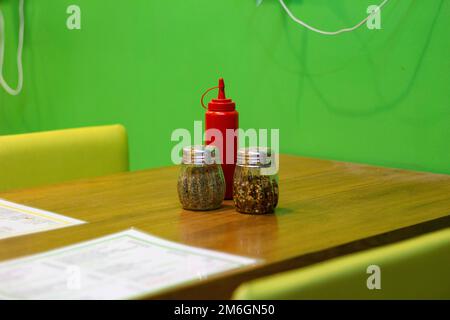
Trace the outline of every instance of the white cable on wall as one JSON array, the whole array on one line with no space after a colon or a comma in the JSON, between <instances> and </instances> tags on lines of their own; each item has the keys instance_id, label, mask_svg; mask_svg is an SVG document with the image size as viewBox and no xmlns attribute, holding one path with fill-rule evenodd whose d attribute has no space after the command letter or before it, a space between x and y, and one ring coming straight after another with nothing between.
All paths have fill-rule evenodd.
<instances>
[{"instance_id":1,"label":"white cable on wall","mask_svg":"<svg viewBox=\"0 0 450 320\"><path fill-rule=\"evenodd\" d=\"M294 15L287 6L284 1L285 0L279 0L279 1L281 5L292 20L306 28L312 31L325 35L337 35L341 33L353 31L361 26L365 23L383 7L389 0L383 0L383 2L379 5L377 9L370 14L363 20L354 26L353 27L345 28L335 31L326 31L318 29L309 25L303 21L294 16Z\"/></svg>"},{"instance_id":2,"label":"white cable on wall","mask_svg":"<svg viewBox=\"0 0 450 320\"><path fill-rule=\"evenodd\" d=\"M3 13L0 8L0 82L1 86L5 89L5 91L12 95L17 95L21 92L23 85L23 75L22 56L24 36L24 19L24 0L19 0L19 18L20 22L19 29L19 38L17 52L17 59L18 79L17 88L15 89L10 87L4 78L3 73L4 52L5 48L5 29Z\"/></svg>"}]
</instances>

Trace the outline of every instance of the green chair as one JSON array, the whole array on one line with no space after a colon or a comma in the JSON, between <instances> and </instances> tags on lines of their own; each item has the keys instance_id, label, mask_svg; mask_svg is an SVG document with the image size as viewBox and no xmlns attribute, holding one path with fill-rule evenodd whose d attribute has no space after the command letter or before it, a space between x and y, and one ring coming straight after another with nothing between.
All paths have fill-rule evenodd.
<instances>
[{"instance_id":1,"label":"green chair","mask_svg":"<svg viewBox=\"0 0 450 320\"><path fill-rule=\"evenodd\" d=\"M450 299L450 228L445 229L394 244L338 258L297 270L291 271L244 283L235 292L232 298L241 300L264 299ZM375 288L379 285L380 289Z\"/></svg>"},{"instance_id":2,"label":"green chair","mask_svg":"<svg viewBox=\"0 0 450 320\"><path fill-rule=\"evenodd\" d=\"M13 135L0 136L0 191L57 183L65 181L111 174L128 170L128 147L126 129L120 125L113 125L109 126L102 126Z\"/></svg>"}]
</instances>

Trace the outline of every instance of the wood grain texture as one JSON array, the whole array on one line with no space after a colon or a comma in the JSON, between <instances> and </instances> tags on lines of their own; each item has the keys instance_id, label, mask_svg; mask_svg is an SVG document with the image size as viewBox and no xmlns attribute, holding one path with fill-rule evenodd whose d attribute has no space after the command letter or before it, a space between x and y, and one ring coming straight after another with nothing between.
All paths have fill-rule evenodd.
<instances>
[{"instance_id":1,"label":"wood grain texture","mask_svg":"<svg viewBox=\"0 0 450 320\"><path fill-rule=\"evenodd\" d=\"M179 167L168 167L120 174L104 177L0 194L0 198L44 209L87 221L88 224L7 239L0 240L0 260L36 253L134 227L157 236L191 245L262 259L264 263L257 267L230 272L210 279L161 294L157 298L227 298L240 282L271 273L306 265L341 255L396 241L441 228L450 226L450 176L376 167L349 163L282 155L280 161L280 202L275 214L260 216L245 215L235 212L231 201L226 201L221 209L208 212L194 212L181 210L176 193L176 180Z\"/></svg>"}]
</instances>

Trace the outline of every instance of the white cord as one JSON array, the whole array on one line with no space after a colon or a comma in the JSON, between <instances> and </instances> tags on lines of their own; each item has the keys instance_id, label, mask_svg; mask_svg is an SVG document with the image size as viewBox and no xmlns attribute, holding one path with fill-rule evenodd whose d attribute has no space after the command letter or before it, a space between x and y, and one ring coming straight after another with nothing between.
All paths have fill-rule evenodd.
<instances>
[{"instance_id":1,"label":"white cord","mask_svg":"<svg viewBox=\"0 0 450 320\"><path fill-rule=\"evenodd\" d=\"M18 82L16 89L11 88L8 84L4 78L3 73L4 52L5 46L5 29L3 13L0 8L0 72L0 83L7 92L12 95L17 95L21 92L23 85L23 75L22 56L24 36L24 0L19 0L19 17L20 21L19 32L19 37L17 53Z\"/></svg>"},{"instance_id":2,"label":"white cord","mask_svg":"<svg viewBox=\"0 0 450 320\"><path fill-rule=\"evenodd\" d=\"M354 26L353 27L345 28L335 31L324 31L313 27L309 25L303 21L294 16L293 14L283 1L285 0L279 0L279 1L281 5L292 20L301 25L307 28L312 31L322 34L327 35L337 35L341 33L348 32L352 31L358 28L365 23L383 7L389 0L385 0L370 14L363 20Z\"/></svg>"}]
</instances>

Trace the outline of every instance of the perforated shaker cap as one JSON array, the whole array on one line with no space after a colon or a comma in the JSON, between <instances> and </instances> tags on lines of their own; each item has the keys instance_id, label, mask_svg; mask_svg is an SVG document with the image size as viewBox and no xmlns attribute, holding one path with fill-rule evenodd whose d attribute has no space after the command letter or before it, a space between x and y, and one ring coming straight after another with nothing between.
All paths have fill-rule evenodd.
<instances>
[{"instance_id":1,"label":"perforated shaker cap","mask_svg":"<svg viewBox=\"0 0 450 320\"><path fill-rule=\"evenodd\" d=\"M196 164L200 165L205 164L213 164L218 163L219 155L219 151L217 147L210 145L204 146L206 145L195 145L193 146L188 146L183 148L183 153L182 162L185 164Z\"/></svg>"},{"instance_id":2,"label":"perforated shaker cap","mask_svg":"<svg viewBox=\"0 0 450 320\"><path fill-rule=\"evenodd\" d=\"M250 147L248 148L242 148L238 150L237 159L237 165L244 166L267 167L271 166L272 162L272 149L265 147Z\"/></svg>"}]
</instances>

